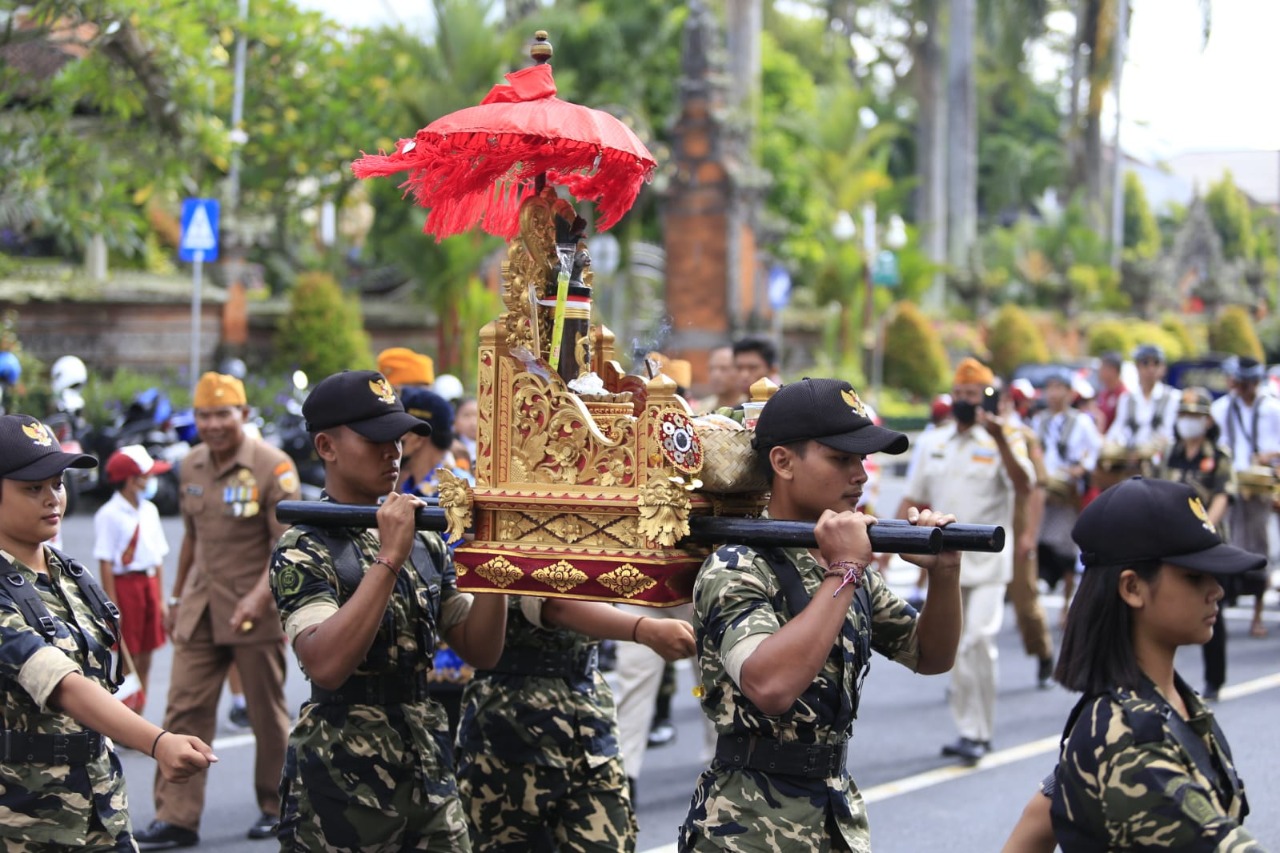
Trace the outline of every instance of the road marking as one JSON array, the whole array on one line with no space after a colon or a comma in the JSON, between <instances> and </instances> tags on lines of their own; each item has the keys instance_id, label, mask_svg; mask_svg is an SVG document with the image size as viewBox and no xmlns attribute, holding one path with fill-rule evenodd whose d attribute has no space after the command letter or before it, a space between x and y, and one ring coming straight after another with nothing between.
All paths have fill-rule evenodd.
<instances>
[{"instance_id":1,"label":"road marking","mask_svg":"<svg viewBox=\"0 0 1280 853\"><path fill-rule=\"evenodd\" d=\"M255 736L251 733L240 734L217 737L211 745L215 750L222 750L255 744Z\"/></svg>"},{"instance_id":2,"label":"road marking","mask_svg":"<svg viewBox=\"0 0 1280 853\"><path fill-rule=\"evenodd\" d=\"M944 783L968 775L1054 752L1059 748L1060 736L1054 735L991 753L984 757L974 767L952 766L939 768L861 790L863 798L867 805ZM1280 673L1273 674L1221 689L1220 703L1233 700L1280 687ZM677 843L671 843L643 851L643 853L677 853Z\"/></svg>"}]
</instances>

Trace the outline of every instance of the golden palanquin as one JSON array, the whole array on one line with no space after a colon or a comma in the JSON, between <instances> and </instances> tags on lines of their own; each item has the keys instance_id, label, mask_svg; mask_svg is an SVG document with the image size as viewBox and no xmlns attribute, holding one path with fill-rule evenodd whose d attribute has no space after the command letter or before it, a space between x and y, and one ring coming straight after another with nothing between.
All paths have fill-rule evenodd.
<instances>
[{"instance_id":1,"label":"golden palanquin","mask_svg":"<svg viewBox=\"0 0 1280 853\"><path fill-rule=\"evenodd\" d=\"M455 536L473 524L475 538L458 546L455 552L459 589L671 606L689 601L695 574L710 549L684 542L692 515L758 516L765 496L760 492L710 494L701 490L702 449L690 408L671 379L661 373L652 379L626 374L614 359L614 337L599 323L558 350L576 355L576 368L551 368L554 314L546 305L555 300L559 268L555 221L568 205L548 190L523 202L520 235L511 241L503 271L503 297L507 310L480 332L478 392L479 419L474 487L453 478L441 485L440 500ZM590 392L572 390L561 373L597 375L601 383ZM581 259L587 246L579 238L574 255ZM592 284L589 265L580 274L587 287Z\"/></svg>"}]
</instances>

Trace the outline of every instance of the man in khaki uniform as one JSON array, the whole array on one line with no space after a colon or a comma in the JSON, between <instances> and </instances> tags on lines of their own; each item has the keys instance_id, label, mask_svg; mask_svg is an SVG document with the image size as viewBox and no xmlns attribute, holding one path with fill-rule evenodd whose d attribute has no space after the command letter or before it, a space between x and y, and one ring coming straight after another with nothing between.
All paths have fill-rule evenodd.
<instances>
[{"instance_id":1,"label":"man in khaki uniform","mask_svg":"<svg viewBox=\"0 0 1280 853\"><path fill-rule=\"evenodd\" d=\"M194 404L197 427L202 442L182 461L180 479L181 504L185 533L166 623L175 644L165 729L194 733L207 742L215 737L217 700L232 661L241 674L257 749L254 785L260 814L248 830L249 838L271 838L280 810L278 790L290 723L283 690L285 671L283 633L266 572L274 544L287 528L274 518L277 502L299 498L299 478L289 456L262 441L245 435L246 399L242 382L230 376L206 372L197 386ZM198 829L204 802L204 776L176 786L157 775L154 788L156 819L135 837L144 850L193 846L199 842Z\"/></svg>"},{"instance_id":2,"label":"man in khaki uniform","mask_svg":"<svg viewBox=\"0 0 1280 853\"><path fill-rule=\"evenodd\" d=\"M1006 427L1006 423L983 407L995 379L990 368L969 357L957 366L952 389L953 422L921 435L916 445L921 461L907 487L898 517L905 517L908 507L922 503L934 506L964 506L973 519L1012 529L1015 501L1025 501L1034 485L1034 471L1020 432ZM999 553L966 555L959 577L963 607L963 629L952 672L949 702L960 739L941 748L943 755L958 757L967 763L976 763L990 750L995 721L997 674L996 638L1002 624L1006 586L1013 578L1012 548Z\"/></svg>"}]
</instances>

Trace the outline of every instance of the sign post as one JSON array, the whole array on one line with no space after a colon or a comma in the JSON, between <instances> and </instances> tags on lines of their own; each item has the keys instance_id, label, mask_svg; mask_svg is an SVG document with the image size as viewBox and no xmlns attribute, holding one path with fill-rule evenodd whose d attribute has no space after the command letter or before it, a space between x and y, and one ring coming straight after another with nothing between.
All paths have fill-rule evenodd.
<instances>
[{"instance_id":1,"label":"sign post","mask_svg":"<svg viewBox=\"0 0 1280 853\"><path fill-rule=\"evenodd\" d=\"M202 283L202 272L203 262L216 260L218 256L218 226L220 214L219 201L212 199L189 198L183 201L179 255L179 260L193 263L192 324L191 339L190 382L193 392L200 375Z\"/></svg>"}]
</instances>

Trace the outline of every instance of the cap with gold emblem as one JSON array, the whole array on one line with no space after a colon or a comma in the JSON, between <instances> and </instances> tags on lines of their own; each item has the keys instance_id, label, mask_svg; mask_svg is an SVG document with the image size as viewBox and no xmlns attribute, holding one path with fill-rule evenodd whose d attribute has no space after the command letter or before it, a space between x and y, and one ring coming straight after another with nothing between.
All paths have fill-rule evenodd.
<instances>
[{"instance_id":1,"label":"cap with gold emblem","mask_svg":"<svg viewBox=\"0 0 1280 853\"><path fill-rule=\"evenodd\" d=\"M1195 490L1189 485L1173 481L1133 477L1105 490L1082 511L1072 531L1072 537L1081 550L1081 559L1087 571L1106 566L1128 566L1139 562L1160 561L1194 571L1226 575L1257 569L1266 565L1266 558L1223 543Z\"/></svg>"},{"instance_id":2,"label":"cap with gold emblem","mask_svg":"<svg viewBox=\"0 0 1280 853\"><path fill-rule=\"evenodd\" d=\"M0 478L31 482L40 481L58 474L69 467L82 468L96 467L98 463L95 457L85 454L65 453L54 435L46 425L34 417L20 414L0 415Z\"/></svg>"},{"instance_id":3,"label":"cap with gold emblem","mask_svg":"<svg viewBox=\"0 0 1280 853\"><path fill-rule=\"evenodd\" d=\"M344 371L325 378L310 392L302 408L308 432L313 433L339 426L347 426L370 441L380 442L395 440L410 432L425 436L432 434L430 424L406 412L390 383L380 372L365 371Z\"/></svg>"},{"instance_id":4,"label":"cap with gold emblem","mask_svg":"<svg viewBox=\"0 0 1280 853\"><path fill-rule=\"evenodd\" d=\"M756 425L754 439L757 450L762 453L775 446L801 441L812 440L841 451L862 455L878 452L901 454L909 448L907 435L875 425L852 385L843 380L806 378L798 382L788 383L774 393L765 406Z\"/></svg>"}]
</instances>

